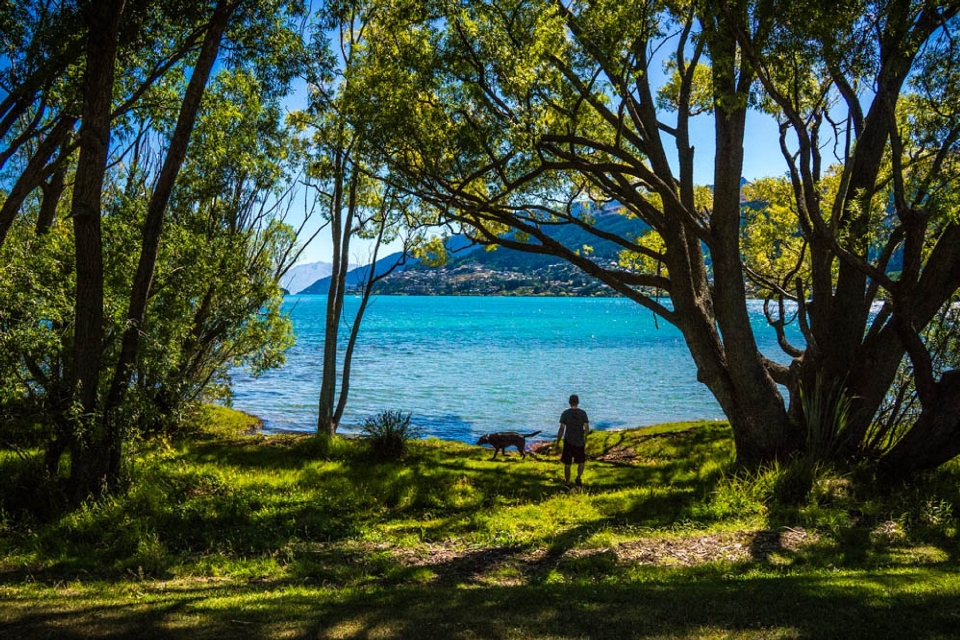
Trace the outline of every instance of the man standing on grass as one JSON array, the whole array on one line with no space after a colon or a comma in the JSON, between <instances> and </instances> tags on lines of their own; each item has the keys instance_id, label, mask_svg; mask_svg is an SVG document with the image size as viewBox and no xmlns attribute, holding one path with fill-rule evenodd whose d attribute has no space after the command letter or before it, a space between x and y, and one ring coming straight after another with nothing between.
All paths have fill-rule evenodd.
<instances>
[{"instance_id":1,"label":"man standing on grass","mask_svg":"<svg viewBox=\"0 0 960 640\"><path fill-rule=\"evenodd\" d=\"M569 397L570 407L563 412L560 418L560 425L557 437L557 443L563 438L563 447L560 461L564 464L564 471L565 483L569 486L570 482L571 462L576 461L578 465L575 483L578 487L582 486L582 476L585 464L585 439L589 429L589 421L586 412L579 408L579 397L574 394Z\"/></svg>"}]
</instances>

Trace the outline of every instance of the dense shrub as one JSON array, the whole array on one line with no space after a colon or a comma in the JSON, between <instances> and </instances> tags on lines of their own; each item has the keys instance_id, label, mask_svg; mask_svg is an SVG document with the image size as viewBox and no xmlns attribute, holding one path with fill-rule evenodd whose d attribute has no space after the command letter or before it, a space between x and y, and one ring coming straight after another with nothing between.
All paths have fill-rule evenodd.
<instances>
[{"instance_id":1,"label":"dense shrub","mask_svg":"<svg viewBox=\"0 0 960 640\"><path fill-rule=\"evenodd\" d=\"M368 437L371 453L375 458L384 459L396 459L402 457L406 452L408 440L419 438L421 434L421 428L411 424L411 414L405 414L399 411L387 410L366 419L361 428L362 432Z\"/></svg>"}]
</instances>

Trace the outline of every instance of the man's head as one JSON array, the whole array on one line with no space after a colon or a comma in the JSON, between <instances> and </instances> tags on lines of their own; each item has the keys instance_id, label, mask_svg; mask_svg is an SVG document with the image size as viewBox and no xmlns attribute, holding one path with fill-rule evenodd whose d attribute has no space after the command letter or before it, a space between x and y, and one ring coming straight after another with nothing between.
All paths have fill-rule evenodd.
<instances>
[{"instance_id":1,"label":"man's head","mask_svg":"<svg viewBox=\"0 0 960 640\"><path fill-rule=\"evenodd\" d=\"M569 405L572 407L577 407L579 404L579 398L577 394L572 394L569 398Z\"/></svg>"}]
</instances>

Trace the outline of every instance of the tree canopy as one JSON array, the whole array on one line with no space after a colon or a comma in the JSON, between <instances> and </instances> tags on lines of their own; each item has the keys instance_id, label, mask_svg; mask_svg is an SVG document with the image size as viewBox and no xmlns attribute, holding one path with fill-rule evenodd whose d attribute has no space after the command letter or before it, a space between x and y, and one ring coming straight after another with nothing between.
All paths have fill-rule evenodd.
<instances>
[{"instance_id":1,"label":"tree canopy","mask_svg":"<svg viewBox=\"0 0 960 640\"><path fill-rule=\"evenodd\" d=\"M933 368L928 333L953 299L960 279L956 194L957 122L956 115L957 3L851 1L829 6L784 2L554 2L547 0L494 0L474 3L391 3L383 18L392 35L370 44L365 121L377 124L385 154L404 186L480 242L561 256L681 329L694 358L698 379L709 387L733 425L739 461L752 465L809 448L814 416L804 415L800 396L819 394L847 397L845 427L828 454L880 457L887 472L896 475L935 465L960 453L960 381L951 368ZM782 175L741 188L743 159L750 151L746 113L758 109L779 123ZM766 297L774 326L795 322L802 331L802 345L780 340L791 364L781 365L760 354L746 312L751 294ZM905 363L922 407L889 438L876 438L877 418ZM545 232L555 224L575 225L624 247L617 265L598 263L583 247L563 246ZM695 181L692 118L709 119L715 138L714 166L708 185ZM592 222L611 210L646 221L653 231L645 237L608 236Z\"/></svg>"},{"instance_id":2,"label":"tree canopy","mask_svg":"<svg viewBox=\"0 0 960 640\"><path fill-rule=\"evenodd\" d=\"M5 60L0 79L5 95L0 107L4 191L0 211L0 322L5 350L0 377L4 439L13 442L26 433L45 450L50 475L58 478L62 454L69 453L69 491L76 500L115 487L121 475L125 442L174 423L192 401L214 397L235 365L247 362L256 370L278 363L290 341L289 326L280 312L277 279L293 258L294 233L274 210L290 176L286 130L278 103L305 59L297 23L303 7L284 0L223 0L195 3L104 1L3 3L0 14Z\"/></svg>"}]
</instances>

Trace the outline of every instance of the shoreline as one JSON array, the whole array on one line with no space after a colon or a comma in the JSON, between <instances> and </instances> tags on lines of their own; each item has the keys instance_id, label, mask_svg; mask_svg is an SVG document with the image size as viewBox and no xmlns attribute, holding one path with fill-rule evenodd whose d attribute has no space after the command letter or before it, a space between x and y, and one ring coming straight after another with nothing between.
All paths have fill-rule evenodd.
<instances>
[{"instance_id":1,"label":"shoreline","mask_svg":"<svg viewBox=\"0 0 960 640\"><path fill-rule=\"evenodd\" d=\"M230 407L223 407L246 417L250 422L246 435L257 435L266 437L275 436L317 436L316 429L306 430L287 428L281 428L265 431L265 421L257 415L248 412ZM639 431L648 429L673 427L679 425L702 424L716 424L727 423L726 419L706 418L694 418L690 419L632 426L619 426L601 429L591 429L591 433L596 432L610 433ZM472 445L477 444L471 440L445 437L435 434L425 433L414 440L426 440L431 438L446 442L459 442ZM555 436L542 437L546 430L541 430L541 434L527 438L528 443L532 443L532 446L552 443L556 440ZM336 436L349 439L357 439L365 437L361 432L342 432L338 430ZM484 433L494 433L494 431Z\"/></svg>"}]
</instances>

